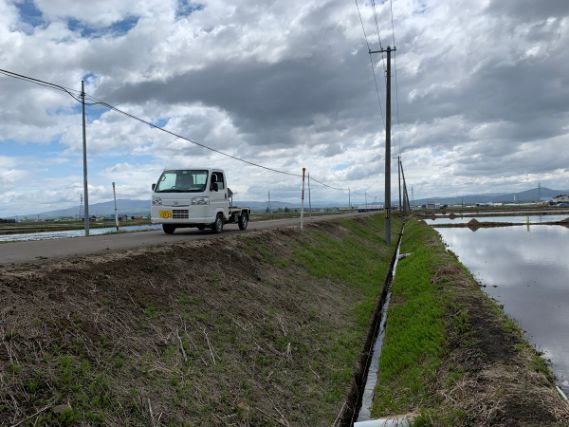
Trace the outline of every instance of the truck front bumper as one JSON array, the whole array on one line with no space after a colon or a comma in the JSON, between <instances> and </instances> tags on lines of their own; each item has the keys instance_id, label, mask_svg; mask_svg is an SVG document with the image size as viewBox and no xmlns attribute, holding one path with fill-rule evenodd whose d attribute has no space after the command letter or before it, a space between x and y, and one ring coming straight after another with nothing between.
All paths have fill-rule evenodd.
<instances>
[{"instance_id":1,"label":"truck front bumper","mask_svg":"<svg viewBox=\"0 0 569 427\"><path fill-rule=\"evenodd\" d=\"M151 206L151 222L154 224L170 224L174 225L178 224L182 225L205 224L212 224L215 220L215 216L209 216L209 209L207 206L195 206L174 206Z\"/></svg>"}]
</instances>

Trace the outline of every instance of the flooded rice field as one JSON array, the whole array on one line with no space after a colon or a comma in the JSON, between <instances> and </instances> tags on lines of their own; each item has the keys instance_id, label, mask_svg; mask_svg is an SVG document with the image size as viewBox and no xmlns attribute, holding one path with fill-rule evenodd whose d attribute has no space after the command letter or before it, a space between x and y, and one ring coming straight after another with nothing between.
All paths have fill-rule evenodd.
<instances>
[{"instance_id":1,"label":"flooded rice field","mask_svg":"<svg viewBox=\"0 0 569 427\"><path fill-rule=\"evenodd\" d=\"M527 338L550 360L559 385L565 393L569 393L569 228L561 226L541 225L532 226L516 226L504 228L483 228L474 232L467 228L445 228L437 229L450 250L457 254L461 262L472 272L488 294L503 305L509 316L515 319L526 332Z\"/></svg>"},{"instance_id":2,"label":"flooded rice field","mask_svg":"<svg viewBox=\"0 0 569 427\"><path fill-rule=\"evenodd\" d=\"M84 236L84 229L77 229L75 230L69 230L51 231L31 233L12 234L10 235L0 235L0 242L7 242L31 240L39 240L54 239L74 237L80 237ZM120 227L120 232L127 232L159 229L161 225L136 225L134 226L128 226ZM117 232L115 227L106 227L102 228L90 228L90 235L98 235L115 233Z\"/></svg>"},{"instance_id":3,"label":"flooded rice field","mask_svg":"<svg viewBox=\"0 0 569 427\"><path fill-rule=\"evenodd\" d=\"M566 213L561 215L542 215L492 216L457 216L453 219L447 216L445 217L438 217L435 219L424 219L426 223L430 225L453 224L465 224L474 219L482 223L484 222L517 223L525 223L536 224L546 222L555 222L565 220L569 217Z\"/></svg>"}]
</instances>

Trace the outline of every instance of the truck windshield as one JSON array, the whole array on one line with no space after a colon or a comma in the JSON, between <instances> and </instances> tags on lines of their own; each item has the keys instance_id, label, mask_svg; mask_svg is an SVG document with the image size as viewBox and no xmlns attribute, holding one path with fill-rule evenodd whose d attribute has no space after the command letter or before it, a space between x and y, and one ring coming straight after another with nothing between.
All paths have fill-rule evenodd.
<instances>
[{"instance_id":1,"label":"truck windshield","mask_svg":"<svg viewBox=\"0 0 569 427\"><path fill-rule=\"evenodd\" d=\"M202 192L206 189L206 185L208 177L208 170L171 170L163 172L158 181L155 192Z\"/></svg>"}]
</instances>

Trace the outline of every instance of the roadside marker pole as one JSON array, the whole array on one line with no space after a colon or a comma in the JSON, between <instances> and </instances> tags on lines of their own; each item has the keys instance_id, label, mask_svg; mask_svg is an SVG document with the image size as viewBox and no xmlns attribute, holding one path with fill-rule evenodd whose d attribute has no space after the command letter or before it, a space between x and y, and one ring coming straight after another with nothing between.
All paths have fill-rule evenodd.
<instances>
[{"instance_id":1,"label":"roadside marker pole","mask_svg":"<svg viewBox=\"0 0 569 427\"><path fill-rule=\"evenodd\" d=\"M88 192L87 169L87 157L86 134L86 129L85 106L85 100L84 81L82 81L81 85L82 115L82 128L83 150L83 173L84 195L84 222L85 236L89 236L89 213Z\"/></svg>"},{"instance_id":2,"label":"roadside marker pole","mask_svg":"<svg viewBox=\"0 0 569 427\"><path fill-rule=\"evenodd\" d=\"M302 168L302 182L301 199L301 203L300 224L300 228L301 232L303 230L304 220L304 203L305 183L305 174L306 168Z\"/></svg>"},{"instance_id":3,"label":"roadside marker pole","mask_svg":"<svg viewBox=\"0 0 569 427\"><path fill-rule=\"evenodd\" d=\"M116 198L115 182L112 182L113 191L114 205L115 221L116 231L119 231L119 225L118 214Z\"/></svg>"}]
</instances>

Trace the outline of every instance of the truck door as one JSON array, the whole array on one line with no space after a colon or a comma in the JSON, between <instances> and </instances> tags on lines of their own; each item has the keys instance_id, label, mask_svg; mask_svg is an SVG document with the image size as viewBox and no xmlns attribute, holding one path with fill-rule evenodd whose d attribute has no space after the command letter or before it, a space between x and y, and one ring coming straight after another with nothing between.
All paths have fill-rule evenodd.
<instances>
[{"instance_id":1,"label":"truck door","mask_svg":"<svg viewBox=\"0 0 569 427\"><path fill-rule=\"evenodd\" d=\"M224 216L227 217L228 215L228 204L229 206L227 188L224 175L222 172L212 172L210 188L211 189L210 196L210 203L216 211L220 209L224 211ZM213 190L214 184L213 186L214 181L217 185L217 191Z\"/></svg>"}]
</instances>

